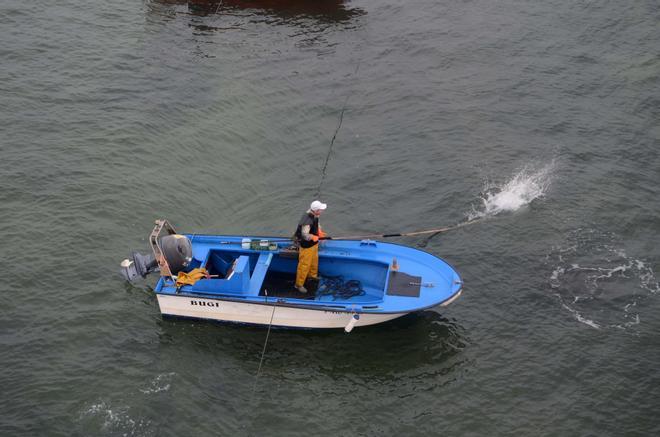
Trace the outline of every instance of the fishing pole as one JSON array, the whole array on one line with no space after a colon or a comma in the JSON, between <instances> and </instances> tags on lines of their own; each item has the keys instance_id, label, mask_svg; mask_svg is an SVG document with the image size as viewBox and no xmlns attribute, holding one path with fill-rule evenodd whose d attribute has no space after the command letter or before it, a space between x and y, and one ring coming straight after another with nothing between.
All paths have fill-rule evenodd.
<instances>
[{"instance_id":1,"label":"fishing pole","mask_svg":"<svg viewBox=\"0 0 660 437\"><path fill-rule=\"evenodd\" d=\"M442 233L457 229L482 221L483 217L476 219L470 220L451 226L432 229L400 233L374 234L331 237L322 237L318 240L352 240L376 238L406 237ZM294 240L292 238L278 237L273 238L268 238L263 240L270 242L290 242ZM242 244L242 241L222 241L218 244ZM259 240L253 240L258 242Z\"/></svg>"},{"instance_id":2,"label":"fishing pole","mask_svg":"<svg viewBox=\"0 0 660 437\"><path fill-rule=\"evenodd\" d=\"M336 237L332 237L331 239L342 240L352 240L374 238L380 238L403 237L442 233L461 228L480 221L483 219L475 219L463 222L456 225L440 228L410 232L400 233L378 234L360 235Z\"/></svg>"}]
</instances>

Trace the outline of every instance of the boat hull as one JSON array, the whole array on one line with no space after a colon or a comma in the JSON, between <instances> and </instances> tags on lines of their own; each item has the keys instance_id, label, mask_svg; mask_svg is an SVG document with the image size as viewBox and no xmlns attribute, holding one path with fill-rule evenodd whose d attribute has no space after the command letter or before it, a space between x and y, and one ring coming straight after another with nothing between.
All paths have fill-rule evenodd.
<instances>
[{"instance_id":1,"label":"boat hull","mask_svg":"<svg viewBox=\"0 0 660 437\"><path fill-rule=\"evenodd\" d=\"M346 310L340 311L329 308L310 309L272 303L252 303L220 299L210 299L194 296L157 294L158 301L161 312L164 316L172 316L230 322L282 327L320 329L346 328L352 320L355 313ZM409 313L385 313L373 314L360 312L357 319L351 326L365 326L377 324L398 318Z\"/></svg>"}]
</instances>

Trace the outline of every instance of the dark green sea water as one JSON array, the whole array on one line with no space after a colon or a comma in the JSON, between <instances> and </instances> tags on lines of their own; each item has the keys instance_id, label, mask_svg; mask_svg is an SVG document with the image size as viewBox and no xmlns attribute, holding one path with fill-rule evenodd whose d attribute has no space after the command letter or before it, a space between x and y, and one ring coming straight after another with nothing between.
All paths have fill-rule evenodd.
<instances>
[{"instance_id":1,"label":"dark green sea water","mask_svg":"<svg viewBox=\"0 0 660 437\"><path fill-rule=\"evenodd\" d=\"M299 436L651 436L660 435L660 121L660 7L656 1L550 1L228 0L222 3L197 0L31 1L4 0L0 5L0 224L4 276L0 291L0 436L165 436L256 435ZM334 235L404 232L451 225L479 215L485 220L432 239L402 238L397 242L422 246L454 265L465 281L464 295L451 305L352 333L273 330L253 393L266 329L162 319L149 282L134 287L122 281L117 265L133 249L145 250L154 218L168 218L181 232L290 235L321 181L321 171L336 130L320 198L329 204L323 226Z\"/></svg>"}]
</instances>

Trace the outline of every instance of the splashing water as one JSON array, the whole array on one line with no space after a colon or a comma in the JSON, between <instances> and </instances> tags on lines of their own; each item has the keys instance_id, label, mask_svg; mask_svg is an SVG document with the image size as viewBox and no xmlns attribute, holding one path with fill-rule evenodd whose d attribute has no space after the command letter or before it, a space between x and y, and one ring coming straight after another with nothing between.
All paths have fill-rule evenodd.
<instances>
[{"instance_id":1,"label":"splashing water","mask_svg":"<svg viewBox=\"0 0 660 437\"><path fill-rule=\"evenodd\" d=\"M551 163L541 168L535 168L525 167L510 180L502 185L490 182L486 184L481 198L482 202L481 208L473 208L472 212L468 214L468 221L486 217L493 216L505 211L515 211L537 199L544 196L549 186L555 165L554 161Z\"/></svg>"}]
</instances>

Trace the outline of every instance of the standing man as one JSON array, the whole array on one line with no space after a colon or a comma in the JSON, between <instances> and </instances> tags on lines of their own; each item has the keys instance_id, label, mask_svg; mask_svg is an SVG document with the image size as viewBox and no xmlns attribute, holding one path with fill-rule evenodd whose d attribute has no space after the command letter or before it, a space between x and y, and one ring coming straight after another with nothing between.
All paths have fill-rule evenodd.
<instances>
[{"instance_id":1,"label":"standing man","mask_svg":"<svg viewBox=\"0 0 660 437\"><path fill-rule=\"evenodd\" d=\"M307 278L318 280L318 242L320 238L324 238L326 235L322 230L319 222L319 218L322 213L327 207L327 205L317 200L311 203L310 208L301 218L295 233L295 238L299 246L299 258L295 286L298 291L305 294L308 290L303 286Z\"/></svg>"}]
</instances>

